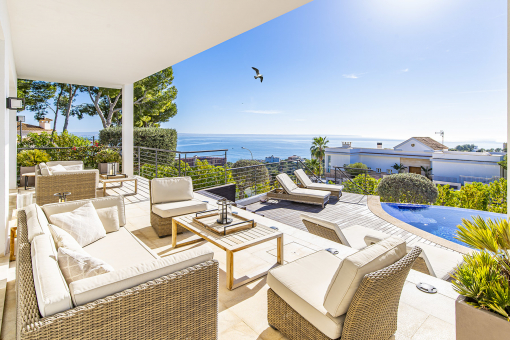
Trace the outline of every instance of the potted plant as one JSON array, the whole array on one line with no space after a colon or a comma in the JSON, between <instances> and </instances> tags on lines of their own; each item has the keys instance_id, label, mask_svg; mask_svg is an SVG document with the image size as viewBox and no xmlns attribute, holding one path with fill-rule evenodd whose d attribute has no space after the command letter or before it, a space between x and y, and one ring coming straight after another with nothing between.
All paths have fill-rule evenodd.
<instances>
[{"instance_id":1,"label":"potted plant","mask_svg":"<svg viewBox=\"0 0 510 340\"><path fill-rule=\"evenodd\" d=\"M115 168L118 172L119 167L119 163L122 159L120 153L114 150L110 149L105 149L97 153L95 159L98 164L98 168L100 173L103 174L107 174L108 172L108 163L113 163L115 164Z\"/></svg>"},{"instance_id":2,"label":"potted plant","mask_svg":"<svg viewBox=\"0 0 510 340\"><path fill-rule=\"evenodd\" d=\"M459 266L454 274L452 283L454 288L460 295L456 302L456 338L465 340L476 339L482 339L487 340L508 338L510 331L510 228L507 220L503 219L494 221L489 219L485 220L479 216L470 221L463 219L463 223L459 227L457 238L472 247L479 250L464 256L464 263Z\"/></svg>"},{"instance_id":3,"label":"potted plant","mask_svg":"<svg viewBox=\"0 0 510 340\"><path fill-rule=\"evenodd\" d=\"M34 149L32 150L23 150L17 154L17 163L20 168L20 175L27 173L31 173L35 172L35 166L40 163L47 162L51 159L47 152L42 150ZM35 186L35 178L31 176L28 180L28 186ZM20 178L21 181L21 175Z\"/></svg>"}]
</instances>

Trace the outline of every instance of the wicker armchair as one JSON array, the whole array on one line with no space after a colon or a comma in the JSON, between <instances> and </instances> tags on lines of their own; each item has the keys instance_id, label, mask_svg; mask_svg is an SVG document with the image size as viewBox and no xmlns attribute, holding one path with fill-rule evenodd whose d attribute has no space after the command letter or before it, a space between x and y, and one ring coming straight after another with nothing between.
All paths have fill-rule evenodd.
<instances>
[{"instance_id":1,"label":"wicker armchair","mask_svg":"<svg viewBox=\"0 0 510 340\"><path fill-rule=\"evenodd\" d=\"M414 262L421 252L421 248L415 247L412 251L398 261L380 270L365 275L362 280L349 306L346 314L342 316L343 320L341 336L336 339L349 340L386 340L391 338L397 330L397 319L399 300L407 276ZM271 326L281 332L290 339L306 339L328 340L332 339L323 333L293 308L281 297L269 288L268 293L268 321Z\"/></svg>"},{"instance_id":2,"label":"wicker armchair","mask_svg":"<svg viewBox=\"0 0 510 340\"><path fill-rule=\"evenodd\" d=\"M145 283L123 291L69 310L42 318L39 312L32 270L31 245L28 241L26 214L22 209L18 217L18 245L16 275L17 313L17 339L133 339L217 339L218 309L218 262L214 260L206 261L199 264Z\"/></svg>"},{"instance_id":3,"label":"wicker armchair","mask_svg":"<svg viewBox=\"0 0 510 340\"><path fill-rule=\"evenodd\" d=\"M36 165L35 188L36 203L41 206L45 204L58 202L58 197L54 196L55 193L70 192L72 193L67 198L68 201L97 198L97 189L99 177L99 172L97 169L89 170L78 170L55 173L51 175L42 175L40 167Z\"/></svg>"}]
</instances>

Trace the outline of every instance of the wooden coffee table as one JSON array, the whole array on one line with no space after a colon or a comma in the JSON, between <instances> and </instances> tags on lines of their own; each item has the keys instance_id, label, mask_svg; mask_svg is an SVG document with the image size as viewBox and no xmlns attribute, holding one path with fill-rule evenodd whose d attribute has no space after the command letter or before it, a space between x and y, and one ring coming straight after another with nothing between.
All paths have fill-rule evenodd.
<instances>
[{"instance_id":1,"label":"wooden coffee table","mask_svg":"<svg viewBox=\"0 0 510 340\"><path fill-rule=\"evenodd\" d=\"M135 181L134 182L134 192L132 193L123 194L123 196L137 195L137 178L133 177L124 177L112 178L108 178L104 175L100 175L100 179L99 180L103 185L103 197L106 197L106 189L108 189L119 188L123 186L123 182ZM106 185L112 183L120 183L118 186L106 187Z\"/></svg>"},{"instance_id":2,"label":"wooden coffee table","mask_svg":"<svg viewBox=\"0 0 510 340\"><path fill-rule=\"evenodd\" d=\"M267 274L267 270L262 272L243 276L246 279L234 281L234 253L277 238L277 264L283 264L283 233L279 231L258 223L256 227L225 235L221 235L213 232L193 220L194 214L188 214L172 218L172 247L177 247L205 240L226 251L227 273L227 289L232 290L257 279ZM189 242L184 242L177 245L177 226L181 226L197 235L202 238ZM243 216L247 217L252 213L246 212L242 212ZM258 215L252 214L254 217Z\"/></svg>"}]
</instances>

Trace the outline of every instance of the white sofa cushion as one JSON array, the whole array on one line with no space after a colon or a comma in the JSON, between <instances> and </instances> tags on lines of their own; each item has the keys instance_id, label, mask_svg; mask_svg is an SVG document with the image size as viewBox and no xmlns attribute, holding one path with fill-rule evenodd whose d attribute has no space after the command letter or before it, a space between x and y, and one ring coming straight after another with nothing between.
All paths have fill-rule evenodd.
<instances>
[{"instance_id":1,"label":"white sofa cushion","mask_svg":"<svg viewBox=\"0 0 510 340\"><path fill-rule=\"evenodd\" d=\"M70 212L55 214L48 217L52 223L68 232L71 236L75 238L79 244L83 247L106 236L106 232L98 216L94 207L90 201L84 205Z\"/></svg>"},{"instance_id":2,"label":"white sofa cushion","mask_svg":"<svg viewBox=\"0 0 510 340\"><path fill-rule=\"evenodd\" d=\"M49 168L46 163L41 163L38 165L41 175L43 176L47 176L52 175Z\"/></svg>"},{"instance_id":3,"label":"white sofa cushion","mask_svg":"<svg viewBox=\"0 0 510 340\"><path fill-rule=\"evenodd\" d=\"M58 250L58 264L67 283L69 284L76 281L114 271L112 267L103 261L89 255L88 253L78 252L65 248L61 247Z\"/></svg>"},{"instance_id":4,"label":"white sofa cushion","mask_svg":"<svg viewBox=\"0 0 510 340\"><path fill-rule=\"evenodd\" d=\"M295 261L271 270L267 276L267 283L272 290L308 321L330 338L335 339L340 337L345 319L345 315L334 317L324 308L323 303L329 284L333 278L342 260L328 252L323 250L299 259Z\"/></svg>"},{"instance_id":5,"label":"white sofa cushion","mask_svg":"<svg viewBox=\"0 0 510 340\"><path fill-rule=\"evenodd\" d=\"M107 233L118 231L120 227L119 220L119 215L117 206L113 206L111 207L96 209L97 214L101 221L106 232Z\"/></svg>"},{"instance_id":6,"label":"white sofa cushion","mask_svg":"<svg viewBox=\"0 0 510 340\"><path fill-rule=\"evenodd\" d=\"M185 214L207 210L207 203L201 201L196 199L184 201L154 204L152 206L152 212L153 212L161 217L165 218L177 216Z\"/></svg>"},{"instance_id":7,"label":"white sofa cushion","mask_svg":"<svg viewBox=\"0 0 510 340\"><path fill-rule=\"evenodd\" d=\"M189 200L193 199L193 185L191 177L174 177L172 178L156 178L151 180L151 191L152 203L156 203L172 202Z\"/></svg>"},{"instance_id":8,"label":"white sofa cushion","mask_svg":"<svg viewBox=\"0 0 510 340\"><path fill-rule=\"evenodd\" d=\"M283 173L278 175L277 174L276 178L286 193L290 194L293 190L297 189L298 187L287 174Z\"/></svg>"},{"instance_id":9,"label":"white sofa cushion","mask_svg":"<svg viewBox=\"0 0 510 340\"><path fill-rule=\"evenodd\" d=\"M65 167L76 167L75 170L82 170L84 169L84 165L83 161L77 160L73 160L75 161L50 161L46 163L48 167L51 167L57 165L61 165ZM77 167L79 166L80 168Z\"/></svg>"},{"instance_id":10,"label":"white sofa cushion","mask_svg":"<svg viewBox=\"0 0 510 340\"><path fill-rule=\"evenodd\" d=\"M85 247L84 250L89 254L104 261L110 265L116 270L122 269L137 264L154 260L159 258L158 254L153 253L146 245L124 227L121 227L119 231L110 233L103 238Z\"/></svg>"},{"instance_id":11,"label":"white sofa cushion","mask_svg":"<svg viewBox=\"0 0 510 340\"><path fill-rule=\"evenodd\" d=\"M46 234L50 234L50 231L48 227L49 223L44 213L40 207L34 203L35 204L31 204L24 209L26 216L27 221L28 239L30 244L34 238L39 235Z\"/></svg>"},{"instance_id":12,"label":"white sofa cushion","mask_svg":"<svg viewBox=\"0 0 510 340\"><path fill-rule=\"evenodd\" d=\"M101 275L73 282L69 286L74 304L77 306L91 302L136 286L146 282L201 263L213 259L213 251L206 245L194 248L159 259L143 263L126 268Z\"/></svg>"},{"instance_id":13,"label":"white sofa cushion","mask_svg":"<svg viewBox=\"0 0 510 340\"><path fill-rule=\"evenodd\" d=\"M309 187L307 186L314 184L306 174L303 169L297 169L299 170L295 170L294 173L298 179L304 187Z\"/></svg>"},{"instance_id":14,"label":"white sofa cushion","mask_svg":"<svg viewBox=\"0 0 510 340\"><path fill-rule=\"evenodd\" d=\"M57 248L63 247L73 251L78 252L85 254L86 253L77 241L69 233L62 229L54 225L49 224L49 228L53 237L53 239Z\"/></svg>"},{"instance_id":15,"label":"white sofa cushion","mask_svg":"<svg viewBox=\"0 0 510 340\"><path fill-rule=\"evenodd\" d=\"M44 205L42 209L48 218L52 215L55 214L72 211L90 202L93 204L96 209L100 209L115 206L117 206L118 211L119 215L119 225L123 227L126 223L125 210L124 198L119 195L117 196L112 196L97 198L82 200L73 201L62 203L53 203Z\"/></svg>"},{"instance_id":16,"label":"white sofa cushion","mask_svg":"<svg viewBox=\"0 0 510 340\"><path fill-rule=\"evenodd\" d=\"M57 171L62 171L67 172L67 169L63 166L59 164L53 166L49 166L50 173L54 173L55 171L59 172Z\"/></svg>"},{"instance_id":17,"label":"white sofa cushion","mask_svg":"<svg viewBox=\"0 0 510 340\"><path fill-rule=\"evenodd\" d=\"M57 253L54 246L54 241L49 233L37 236L31 241L31 250L34 284L40 313L44 317L50 316L57 313L73 308L70 292L67 284L58 265L57 258Z\"/></svg>"},{"instance_id":18,"label":"white sofa cushion","mask_svg":"<svg viewBox=\"0 0 510 340\"><path fill-rule=\"evenodd\" d=\"M406 245L405 241L397 237L391 237L349 256L342 261L329 285L327 292L324 299L324 306L328 312L334 316L339 316L346 313L355 294L364 276L369 273L382 269L396 262L406 255Z\"/></svg>"}]
</instances>

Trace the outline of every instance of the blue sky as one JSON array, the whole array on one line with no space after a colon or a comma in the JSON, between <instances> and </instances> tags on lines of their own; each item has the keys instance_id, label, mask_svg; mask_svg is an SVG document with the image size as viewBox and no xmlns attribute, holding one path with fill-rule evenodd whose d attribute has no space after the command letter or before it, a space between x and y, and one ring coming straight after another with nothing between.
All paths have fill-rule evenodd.
<instances>
[{"instance_id":1,"label":"blue sky","mask_svg":"<svg viewBox=\"0 0 510 340\"><path fill-rule=\"evenodd\" d=\"M178 89L178 115L162 126L175 128L182 133L221 133L351 135L396 139L414 136L434 136L435 131L444 130L446 140L465 141L504 141L506 137L506 20L506 0L481 1L477 0L360 0L354 1L316 0L308 4L184 61L174 65L175 84ZM70 122L70 131L98 131L101 125L98 117L89 117L79 122L74 119ZM252 66L258 67L265 77L262 84L253 78ZM82 95L79 101L85 101L89 98Z\"/></svg>"}]
</instances>

